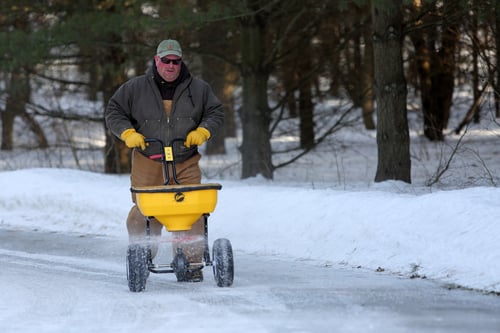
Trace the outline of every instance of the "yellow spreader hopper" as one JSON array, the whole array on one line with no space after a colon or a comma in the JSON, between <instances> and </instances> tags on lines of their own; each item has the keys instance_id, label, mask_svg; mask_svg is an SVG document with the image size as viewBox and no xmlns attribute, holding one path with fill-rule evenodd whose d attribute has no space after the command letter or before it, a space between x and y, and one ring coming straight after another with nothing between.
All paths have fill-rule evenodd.
<instances>
[{"instance_id":1,"label":"yellow spreader hopper","mask_svg":"<svg viewBox=\"0 0 500 333\"><path fill-rule=\"evenodd\" d=\"M205 183L207 184L184 185L170 185L152 186L132 187L131 191L136 194L136 203L143 216L154 217L164 225L168 231L181 231L190 230L193 224L204 214L208 214L214 211L217 201L217 191L223 187L219 184L215 183Z\"/></svg>"}]
</instances>

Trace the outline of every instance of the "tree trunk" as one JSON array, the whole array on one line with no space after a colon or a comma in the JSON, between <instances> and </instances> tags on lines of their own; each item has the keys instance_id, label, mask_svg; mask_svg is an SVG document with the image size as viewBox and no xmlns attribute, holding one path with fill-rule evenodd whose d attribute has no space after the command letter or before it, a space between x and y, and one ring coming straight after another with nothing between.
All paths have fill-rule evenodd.
<instances>
[{"instance_id":1,"label":"tree trunk","mask_svg":"<svg viewBox=\"0 0 500 333\"><path fill-rule=\"evenodd\" d=\"M224 128L225 130L224 137L230 137L235 138L237 135L237 129L235 116L234 103L234 93L236 88L236 84L239 77L237 71L230 65L226 63L224 66L224 74L225 78L224 83L223 93L221 97L221 100L224 106L225 117L224 124L225 124Z\"/></svg>"},{"instance_id":2,"label":"tree trunk","mask_svg":"<svg viewBox=\"0 0 500 333\"><path fill-rule=\"evenodd\" d=\"M225 76L221 74L219 70L222 66L217 59L201 54L201 58L202 64L201 68L202 74L202 78L209 83L214 93L227 108L227 103L223 102L225 83ZM205 154L209 155L226 154L225 143L225 135L224 130L222 127L219 133L213 135L206 144ZM200 34L200 46L201 50L205 49L209 50L212 43L209 34L214 35L218 35L222 33L217 25L216 27L209 30L203 30Z\"/></svg>"},{"instance_id":3,"label":"tree trunk","mask_svg":"<svg viewBox=\"0 0 500 333\"><path fill-rule=\"evenodd\" d=\"M313 114L314 108L314 104L312 101L312 95L311 88L312 88L309 84L305 84L300 86L299 93L299 104L300 126L300 142L301 148L305 150L313 148L315 143L315 136Z\"/></svg>"},{"instance_id":4,"label":"tree trunk","mask_svg":"<svg viewBox=\"0 0 500 333\"><path fill-rule=\"evenodd\" d=\"M364 27L364 36L365 44L362 67L363 65L362 74L362 85L361 85L363 93L362 98L362 116L364 125L367 130L375 130L375 123L373 118L374 112L373 80L373 47L372 43L370 29Z\"/></svg>"},{"instance_id":5,"label":"tree trunk","mask_svg":"<svg viewBox=\"0 0 500 333\"><path fill-rule=\"evenodd\" d=\"M4 111L0 112L2 123L2 137L1 150L7 150L9 151L13 149L13 134L14 122L16 114L15 110L11 108L6 108Z\"/></svg>"},{"instance_id":6,"label":"tree trunk","mask_svg":"<svg viewBox=\"0 0 500 333\"><path fill-rule=\"evenodd\" d=\"M43 130L39 123L38 123L34 117L24 110L24 112L20 115L21 117L28 126L35 136L39 148L43 149L48 148L49 145L47 139Z\"/></svg>"},{"instance_id":7,"label":"tree trunk","mask_svg":"<svg viewBox=\"0 0 500 333\"><path fill-rule=\"evenodd\" d=\"M106 138L105 145L105 173L118 174L122 174L131 172L131 166L130 162L131 156L131 151L121 140L117 138L105 127L105 134ZM109 100L110 96L106 100L106 105Z\"/></svg>"},{"instance_id":8,"label":"tree trunk","mask_svg":"<svg viewBox=\"0 0 500 333\"><path fill-rule=\"evenodd\" d=\"M387 180L400 180L411 184L411 164L409 148L409 135L406 104L407 89L403 71L402 46L402 0L382 0L372 2L373 37L375 88L377 104L377 134L378 162L375 181L379 182Z\"/></svg>"},{"instance_id":9,"label":"tree trunk","mask_svg":"<svg viewBox=\"0 0 500 333\"><path fill-rule=\"evenodd\" d=\"M497 68L496 73L495 96L495 103L496 117L500 119L500 70L498 70L500 67L500 10L500 1L496 1L495 15L496 19L495 18L496 28L496 39L495 37L496 45L496 66Z\"/></svg>"},{"instance_id":10,"label":"tree trunk","mask_svg":"<svg viewBox=\"0 0 500 333\"><path fill-rule=\"evenodd\" d=\"M25 115L25 106L30 100L30 95L31 93L29 75L23 68L15 68L10 74L10 79L7 88L7 96L5 110L2 114L2 141L1 150L13 150L14 130L14 121L16 117ZM39 147L44 149L48 146L47 141L44 135L39 133L35 132ZM32 130L40 130L39 125L37 129L32 122L28 122L28 124Z\"/></svg>"},{"instance_id":11,"label":"tree trunk","mask_svg":"<svg viewBox=\"0 0 500 333\"><path fill-rule=\"evenodd\" d=\"M243 84L243 94L241 114L243 137L241 148L242 160L242 179L247 178L254 177L260 174L264 177L269 179L273 178L273 170L271 154L270 137L270 112L267 100L267 86L269 75L269 70L264 67L265 51L264 37L265 35L265 25L264 20L258 20L253 16L241 20L241 65Z\"/></svg>"},{"instance_id":12,"label":"tree trunk","mask_svg":"<svg viewBox=\"0 0 500 333\"><path fill-rule=\"evenodd\" d=\"M312 53L304 53L296 62L299 87L299 106L300 128L300 147L305 150L313 148L315 143L315 137L313 113L314 109L314 104L312 100L312 90L313 84L312 67L313 61L311 57ZM306 50L312 49L310 39L302 39L299 44L301 49Z\"/></svg>"},{"instance_id":13,"label":"tree trunk","mask_svg":"<svg viewBox=\"0 0 500 333\"><path fill-rule=\"evenodd\" d=\"M288 68L280 72L281 79L286 95L286 105L288 109L288 114L290 118L297 118L298 114L297 101L296 102L295 92L298 86L297 72L295 66L291 66Z\"/></svg>"},{"instance_id":14,"label":"tree trunk","mask_svg":"<svg viewBox=\"0 0 500 333\"><path fill-rule=\"evenodd\" d=\"M435 120L436 117L433 113L433 84L437 84L433 80L433 71L436 70L436 59L440 57L435 50L436 36L435 25L428 24L428 27L424 28L422 27L410 34L411 39L415 49L415 58L416 68L419 79L419 86L423 117L424 115L424 134L432 140L443 136L435 132L437 120ZM417 10L422 10L420 2L416 1L414 5ZM419 24L424 25L423 21Z\"/></svg>"},{"instance_id":15,"label":"tree trunk","mask_svg":"<svg viewBox=\"0 0 500 333\"><path fill-rule=\"evenodd\" d=\"M459 1L447 0L443 2L443 24L439 30L442 31L438 42L438 32L435 22L423 22L423 26L427 23L427 28L420 28L410 35L415 48L416 56L416 65L419 76L423 115L424 119L424 135L431 140L444 140L444 130L448 125L454 88L455 52L459 34L458 18L460 13ZM437 13L437 8L421 8L421 2L415 1L415 10Z\"/></svg>"},{"instance_id":16,"label":"tree trunk","mask_svg":"<svg viewBox=\"0 0 500 333\"><path fill-rule=\"evenodd\" d=\"M207 57L202 57L203 66L202 67L203 77L211 86L216 96L221 96L224 89L224 76L219 73L215 73L209 69L216 68L221 68L214 64L214 60L210 59ZM205 153L208 155L226 154L225 143L225 137L224 128L221 128L219 133L213 135L210 139L206 144L206 148Z\"/></svg>"},{"instance_id":17,"label":"tree trunk","mask_svg":"<svg viewBox=\"0 0 500 333\"><path fill-rule=\"evenodd\" d=\"M475 9L471 15L471 30L470 34L472 37L472 60L473 70L472 74L473 104L472 106L473 110L473 117L474 123L480 123L480 109L479 104L476 103L480 98L479 59L479 49L478 22L478 1L474 0L473 5Z\"/></svg>"},{"instance_id":18,"label":"tree trunk","mask_svg":"<svg viewBox=\"0 0 500 333\"><path fill-rule=\"evenodd\" d=\"M362 68L361 33L358 28L350 32L352 40L352 43L348 43L343 51L347 63L343 66L345 67L342 77L342 82L350 97L354 107L361 107L363 99L362 80L363 73L361 72Z\"/></svg>"},{"instance_id":19,"label":"tree trunk","mask_svg":"<svg viewBox=\"0 0 500 333\"><path fill-rule=\"evenodd\" d=\"M414 60L418 79L421 102L422 112L424 116L424 128L431 127L431 117L432 91L433 91L431 75L432 70L431 66L432 58L439 56L434 52L435 36L435 25L428 24L428 28L420 27L410 34L410 37L415 50L415 55ZM420 2L416 1L414 5L417 11L421 11ZM419 25L423 25L427 22L421 21Z\"/></svg>"},{"instance_id":20,"label":"tree trunk","mask_svg":"<svg viewBox=\"0 0 500 333\"><path fill-rule=\"evenodd\" d=\"M122 50L116 47L110 47L103 51L104 56L99 65L103 71L102 84L103 100L105 108L113 94L122 83L127 80L121 68L125 60ZM105 127L105 134L106 138L105 147L105 173L114 173L118 174L129 173L131 170L130 159L131 161L131 152L122 141L117 138ZM120 45L120 36L114 35L109 37L110 45Z\"/></svg>"},{"instance_id":21,"label":"tree trunk","mask_svg":"<svg viewBox=\"0 0 500 333\"><path fill-rule=\"evenodd\" d=\"M432 90L430 108L426 113L424 109L424 134L428 139L442 141L444 138L443 130L447 128L451 109L454 87L455 51L459 35L459 27L457 15L460 11L459 5L459 1L451 0L445 0L443 3L443 15L444 23L442 28L441 47L436 56L432 57L431 66L431 78Z\"/></svg>"}]
</instances>

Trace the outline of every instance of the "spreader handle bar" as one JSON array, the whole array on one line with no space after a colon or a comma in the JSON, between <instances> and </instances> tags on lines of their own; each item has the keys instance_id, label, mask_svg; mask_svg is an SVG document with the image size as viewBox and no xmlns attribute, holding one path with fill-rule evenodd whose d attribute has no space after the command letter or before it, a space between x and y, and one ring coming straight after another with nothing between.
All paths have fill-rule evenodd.
<instances>
[{"instance_id":1,"label":"spreader handle bar","mask_svg":"<svg viewBox=\"0 0 500 333\"><path fill-rule=\"evenodd\" d=\"M163 141L159 139L155 138L146 138L145 141L147 143L157 143L161 145L162 149L160 155L154 155L150 156L151 160L160 157L163 168L164 181L164 185L168 185L170 181L170 177L169 173L168 164L171 164L172 168L172 177L175 183L178 185L180 184L177 178L174 158L173 151L173 144L179 141L183 142L186 141L182 138L178 138L171 140L169 144L165 145Z\"/></svg>"}]
</instances>

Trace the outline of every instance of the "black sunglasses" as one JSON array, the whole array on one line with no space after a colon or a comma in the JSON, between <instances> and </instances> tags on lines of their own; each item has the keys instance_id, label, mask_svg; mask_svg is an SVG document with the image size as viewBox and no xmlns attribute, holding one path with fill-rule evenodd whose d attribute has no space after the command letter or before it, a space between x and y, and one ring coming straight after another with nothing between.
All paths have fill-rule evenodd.
<instances>
[{"instance_id":1,"label":"black sunglasses","mask_svg":"<svg viewBox=\"0 0 500 333\"><path fill-rule=\"evenodd\" d=\"M160 59L162 63L166 64L170 64L171 63L175 65L179 65L182 61L182 59L174 59L176 60L165 58L167 57L164 57Z\"/></svg>"}]
</instances>

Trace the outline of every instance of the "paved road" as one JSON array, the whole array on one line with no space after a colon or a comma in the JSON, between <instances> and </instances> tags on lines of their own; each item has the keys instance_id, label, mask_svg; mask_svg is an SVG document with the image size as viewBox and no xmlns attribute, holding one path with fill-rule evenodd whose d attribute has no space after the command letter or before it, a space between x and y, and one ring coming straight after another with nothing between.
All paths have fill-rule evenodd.
<instances>
[{"instance_id":1,"label":"paved road","mask_svg":"<svg viewBox=\"0 0 500 333\"><path fill-rule=\"evenodd\" d=\"M0 332L81 332L113 330L117 332L135 332L141 329L148 332L178 331L182 329L191 332L441 332L500 332L500 297L462 290L449 290L434 282L420 279L406 279L387 274L340 267L325 267L312 263L235 252L235 284L230 288L217 288L209 268L205 268L205 280L201 283L177 283L173 274L151 274L146 292L138 294L128 292L125 271L126 240L92 235L77 235L0 229L0 294Z\"/></svg>"}]
</instances>

